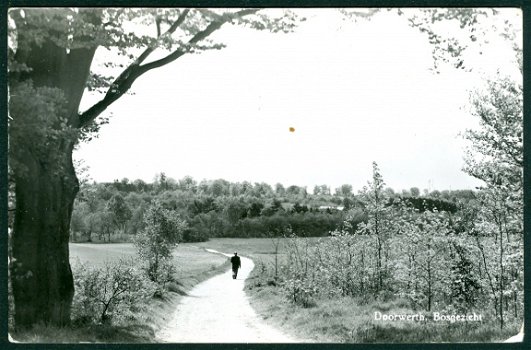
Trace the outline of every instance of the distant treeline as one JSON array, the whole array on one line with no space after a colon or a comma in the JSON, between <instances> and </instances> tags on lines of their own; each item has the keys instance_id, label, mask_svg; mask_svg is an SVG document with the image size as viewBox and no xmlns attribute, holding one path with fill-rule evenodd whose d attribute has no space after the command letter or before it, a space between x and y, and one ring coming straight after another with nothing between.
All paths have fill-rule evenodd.
<instances>
[{"instance_id":1,"label":"distant treeline","mask_svg":"<svg viewBox=\"0 0 531 350\"><path fill-rule=\"evenodd\" d=\"M111 183L84 183L77 197L72 215L71 228L73 241L128 241L144 227L144 213L154 199L158 199L166 209L176 211L189 225L183 236L183 241L203 241L211 237L262 237L282 234L288 226L299 236L326 236L329 232L343 227L346 220L349 224L348 230L355 231L359 223L367 221L364 209L364 203L353 193L351 185L343 185L332 192L327 185L315 186L311 195L305 187L277 185L273 187L265 183L253 183L248 182L234 183L222 179L197 181L188 176L177 181L160 173L152 184L139 180L131 181L125 179ZM416 188L395 193L390 187L384 191L391 197L389 205L398 199L406 201L420 211L437 209L443 211L456 212L459 207L475 197L474 191L466 190L424 192L423 194Z\"/></svg>"}]
</instances>

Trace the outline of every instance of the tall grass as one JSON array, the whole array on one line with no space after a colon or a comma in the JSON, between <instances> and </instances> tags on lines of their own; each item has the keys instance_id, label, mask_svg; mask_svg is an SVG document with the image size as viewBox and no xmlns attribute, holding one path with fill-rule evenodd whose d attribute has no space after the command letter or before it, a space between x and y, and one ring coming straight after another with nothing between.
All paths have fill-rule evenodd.
<instances>
[{"instance_id":1,"label":"tall grass","mask_svg":"<svg viewBox=\"0 0 531 350\"><path fill-rule=\"evenodd\" d=\"M414 310L406 299L394 299L387 301L381 301L375 300L369 301L358 298L346 297L318 299L312 307L301 307L287 301L278 284L267 283L273 278L262 278L255 273L247 282L246 289L251 297L251 304L264 319L279 328L284 329L300 338L315 342L354 343L394 343L495 342L502 341L517 333L521 324L514 322L501 330L495 318L491 315L483 313L484 322L453 323L440 321L436 322L431 320L431 313L420 312L426 316L426 321L377 321L374 316L375 310L388 314L416 314L420 311ZM482 313L479 309L475 313Z\"/></svg>"}]
</instances>

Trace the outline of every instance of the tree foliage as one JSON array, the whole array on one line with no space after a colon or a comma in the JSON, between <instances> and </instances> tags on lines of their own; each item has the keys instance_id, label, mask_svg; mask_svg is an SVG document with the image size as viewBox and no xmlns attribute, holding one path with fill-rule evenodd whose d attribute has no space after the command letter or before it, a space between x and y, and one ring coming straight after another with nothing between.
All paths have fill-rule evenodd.
<instances>
[{"instance_id":1,"label":"tree foliage","mask_svg":"<svg viewBox=\"0 0 531 350\"><path fill-rule=\"evenodd\" d=\"M416 28L427 37L432 49L433 66L432 70L438 74L445 65L470 72L475 67L467 59L471 53L482 55L485 47L489 45L492 39L500 38L511 43L513 49L517 50L521 49L520 37L521 39L522 27L519 23L514 21L514 11L497 8L457 8L398 9L398 13L406 18L410 26Z\"/></svg>"},{"instance_id":2,"label":"tree foliage","mask_svg":"<svg viewBox=\"0 0 531 350\"><path fill-rule=\"evenodd\" d=\"M127 222L129 221L132 215L131 210L127 204L124 199L120 194L116 194L108 201L106 206L106 210L112 214L113 223L115 226L123 231Z\"/></svg>"},{"instance_id":3,"label":"tree foliage","mask_svg":"<svg viewBox=\"0 0 531 350\"><path fill-rule=\"evenodd\" d=\"M76 120L69 118L66 125L75 128L81 128L81 138L87 140L95 136L101 125L108 122L108 118L97 118L114 102L129 91L136 79L150 71L172 62L184 55L222 49L225 45L209 38L211 34L217 31L225 24L245 26L253 29L288 32L293 30L300 18L292 11L287 10L279 11L274 15L260 13L260 9L170 9L148 8L122 8L78 9L74 8L42 9L13 9L9 12L10 24L9 28L10 48L8 57L11 87L20 80L24 80L26 73L36 73L36 68L26 61L33 47L38 47L47 43L63 49L72 54L76 49L101 47L108 51L107 59L98 70L90 73L84 88L100 92L104 97L85 111L80 111ZM162 58L149 60L154 53L163 54Z\"/></svg>"},{"instance_id":4,"label":"tree foliage","mask_svg":"<svg viewBox=\"0 0 531 350\"><path fill-rule=\"evenodd\" d=\"M145 213L145 228L137 234L134 241L140 257L145 263L146 272L149 278L154 282L158 282L165 283L164 279L167 275L166 270L172 266L173 250L181 239L183 233L187 227L186 222L179 217L179 215L172 211L163 208L159 201L154 201Z\"/></svg>"},{"instance_id":5,"label":"tree foliage","mask_svg":"<svg viewBox=\"0 0 531 350\"><path fill-rule=\"evenodd\" d=\"M368 300L374 299L384 301L395 298L408 301L412 309L426 311L437 310L452 313L477 311L490 318L492 324L497 319L502 327L509 322L512 326L522 321L523 298L522 217L508 215L513 211L508 203L488 202L494 198L491 189L485 188L470 198L466 192L460 193L466 201L460 202L457 208L437 209L419 209L408 199L394 198L392 205L381 196L384 182L377 165L373 163L373 178L360 194L361 208L350 210L343 228L331 232L331 236L312 243L304 237L293 235L285 246L287 258L278 279L284 293L289 300L304 307L314 306L320 299L338 296L350 296ZM349 220L351 215L366 215L366 222L353 231Z\"/></svg>"},{"instance_id":6,"label":"tree foliage","mask_svg":"<svg viewBox=\"0 0 531 350\"><path fill-rule=\"evenodd\" d=\"M383 263L384 259L383 252L386 248L387 240L392 230L391 221L391 211L388 205L389 198L384 190L385 184L377 163L373 161L373 179L363 189L360 194L360 200L364 203L366 212L368 217L367 223L362 223L358 229L361 234L371 235L376 241L376 248L377 260L376 272L378 280L378 289L383 289L384 275L388 271L384 271L384 267Z\"/></svg>"},{"instance_id":7,"label":"tree foliage","mask_svg":"<svg viewBox=\"0 0 531 350\"><path fill-rule=\"evenodd\" d=\"M480 205L477 212L477 222L475 230L483 236L494 238L489 241L491 247L484 247L478 239L477 244L483 257L485 269L489 279L489 285L494 295L494 307L502 329L506 317L503 304L510 298L516 303L521 300L523 248L523 102L523 90L521 84L504 77L496 81L488 81L485 91L477 91L471 96L472 112L480 121L480 128L476 130L468 130L465 136L471 143L465 161L465 172L483 181L485 185L480 193L479 200ZM516 305L513 313L517 314Z\"/></svg>"},{"instance_id":8,"label":"tree foliage","mask_svg":"<svg viewBox=\"0 0 531 350\"><path fill-rule=\"evenodd\" d=\"M116 262L106 262L103 267L91 267L81 264L75 265L76 285L76 293L74 299L74 317L77 322L90 323L110 323L126 316L141 306L143 301L149 300L152 296L154 291L154 286L136 269L134 261L120 260Z\"/></svg>"}]
</instances>

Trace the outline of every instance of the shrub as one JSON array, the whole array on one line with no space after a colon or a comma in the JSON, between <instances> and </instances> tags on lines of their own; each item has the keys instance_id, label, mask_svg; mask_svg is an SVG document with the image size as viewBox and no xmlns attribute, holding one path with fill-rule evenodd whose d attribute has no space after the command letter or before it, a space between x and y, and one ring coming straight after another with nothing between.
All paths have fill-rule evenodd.
<instances>
[{"instance_id":1,"label":"shrub","mask_svg":"<svg viewBox=\"0 0 531 350\"><path fill-rule=\"evenodd\" d=\"M204 242L208 240L209 239L208 234L206 231L198 230L199 229L192 227L188 227L190 228L185 229L182 234L182 241L185 242Z\"/></svg>"},{"instance_id":2,"label":"shrub","mask_svg":"<svg viewBox=\"0 0 531 350\"><path fill-rule=\"evenodd\" d=\"M306 308L316 306L316 302L315 297L318 293L318 289L313 280L309 279L295 278L290 278L283 282L283 289L285 294L291 302L302 306Z\"/></svg>"},{"instance_id":3,"label":"shrub","mask_svg":"<svg viewBox=\"0 0 531 350\"><path fill-rule=\"evenodd\" d=\"M474 273L474 266L472 261L466 254L467 252L464 247L456 244L454 247L455 255L451 268L451 295L454 306L460 311L465 311L474 307L477 300L477 297L480 286Z\"/></svg>"},{"instance_id":4,"label":"shrub","mask_svg":"<svg viewBox=\"0 0 531 350\"><path fill-rule=\"evenodd\" d=\"M74 322L79 323L110 323L112 319L130 316L141 309L144 302L152 297L155 289L153 284L146 279L135 266L134 261L130 260L121 260L114 262L106 262L103 267L89 267L80 263L74 265L75 289L72 311Z\"/></svg>"},{"instance_id":5,"label":"shrub","mask_svg":"<svg viewBox=\"0 0 531 350\"><path fill-rule=\"evenodd\" d=\"M159 268L155 271L149 271L148 269L149 265L142 268L146 271L147 275L154 276L156 281L156 287L155 296L161 297L166 289L167 284L175 281L176 268L171 258L166 258L159 261Z\"/></svg>"},{"instance_id":6,"label":"shrub","mask_svg":"<svg viewBox=\"0 0 531 350\"><path fill-rule=\"evenodd\" d=\"M187 229L187 223L179 216L177 212L168 210L163 208L160 202L155 200L145 214L144 219L146 224L144 229L135 236L134 243L140 257L146 265L145 269L150 280L154 282L161 283L158 278L165 274L164 272L172 258L172 251L175 247L182 237L182 232Z\"/></svg>"}]
</instances>

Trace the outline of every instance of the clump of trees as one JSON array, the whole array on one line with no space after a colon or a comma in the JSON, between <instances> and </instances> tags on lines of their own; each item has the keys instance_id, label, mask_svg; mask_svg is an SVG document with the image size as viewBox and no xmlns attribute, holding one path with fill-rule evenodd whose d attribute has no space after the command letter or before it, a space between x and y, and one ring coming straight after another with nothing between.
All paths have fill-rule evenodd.
<instances>
[{"instance_id":1,"label":"clump of trees","mask_svg":"<svg viewBox=\"0 0 531 350\"><path fill-rule=\"evenodd\" d=\"M287 259L280 278L284 293L291 301L304 307L315 305L321 297L346 296L358 297L362 300L402 298L408 300L413 308L428 312L435 309L456 312L478 310L485 314L491 309L503 328L504 319L510 319L512 324L522 318L523 297L522 270L522 231L504 232L504 244L496 235L497 231L485 232L480 235L473 227L485 219L475 218L478 222L467 222L472 218L461 212L455 214L437 209L420 211L407 202L386 206L376 201L387 200L378 189L379 180L371 183L363 192L367 202L365 207L369 220L352 233L347 230L337 230L329 237L313 242L306 237L291 236L285 246ZM375 180L380 178L378 169L375 165ZM468 230L462 228L467 224L471 225ZM500 260L500 250L504 254Z\"/></svg>"},{"instance_id":2,"label":"clump of trees","mask_svg":"<svg viewBox=\"0 0 531 350\"><path fill-rule=\"evenodd\" d=\"M465 136L471 143L465 162L465 172L483 181L484 185L481 189L477 207L472 209L474 220L469 228L476 237L476 246L480 253L484 270L493 301L493 307L503 329L505 319L522 315L518 304L523 302L523 88L521 83L506 77L502 77L495 81L488 81L483 91L478 91L471 96L472 112L480 121L480 130L468 130Z\"/></svg>"},{"instance_id":3,"label":"clump of trees","mask_svg":"<svg viewBox=\"0 0 531 350\"><path fill-rule=\"evenodd\" d=\"M435 307L451 312L458 312L476 310L491 314L502 329L509 321L513 326L523 319L523 160L522 136L523 122L521 84L506 77L496 81L489 81L485 90L472 95L472 113L480 119L480 129L467 131L465 136L471 143L465 160L465 172L483 181L484 186L470 195L465 193L465 200L455 203L441 202L444 206L435 206L440 197L430 203L412 200L410 196L394 197L384 189L384 182L377 164L373 163L373 178L357 197L366 218L354 231L347 220L342 228L332 233L332 237L312 244L304 237L291 236L288 251L287 267L283 268L283 290L290 300L305 307L309 306L321 297L335 295L377 298L406 298L416 310L432 311ZM358 209L352 209L350 213L358 215Z\"/></svg>"},{"instance_id":4,"label":"clump of trees","mask_svg":"<svg viewBox=\"0 0 531 350\"><path fill-rule=\"evenodd\" d=\"M320 189L314 194L306 193L302 187L292 185L288 187L289 191L283 190L284 186L277 184L274 189L266 183L233 183L222 179L197 181L188 176L177 181L160 173L152 184L139 180L131 181L124 179L110 183L86 183L81 186L80 193L74 204L71 223L71 232L70 239L75 242L97 241L102 242L132 242L135 236L144 229L146 211L154 201L159 201L162 207L180 216L189 225L183 230L181 239L185 242L203 241L211 237L268 237L271 232L284 232L289 226L297 235L312 236L323 236L339 228L344 228L346 220L349 224L348 230L353 233L360 225L368 220L361 194L350 193L351 185L343 185L344 191L337 191L333 194L323 194ZM462 191L443 191L445 196L435 197L436 193L416 197L409 194L396 193L389 188L383 190L389 201L384 205L389 206L406 200L421 211L438 208L455 212L459 203L465 204L475 195ZM159 185L162 178L164 185Z\"/></svg>"},{"instance_id":5,"label":"clump of trees","mask_svg":"<svg viewBox=\"0 0 531 350\"><path fill-rule=\"evenodd\" d=\"M279 196L267 184L231 183L225 180L203 181L198 184L189 177L179 181L184 185L174 181L163 188L139 181L131 183L126 179L119 182L98 184L84 184L75 203L71 224L71 240L79 242L86 241L132 241L133 237L144 228L144 217L147 209L153 201L159 201L164 208L178 214L188 222L188 227L182 232L182 240L187 241L203 241L210 237L266 237L269 231L277 231L291 225L296 232L314 236L321 235L341 224L342 210L323 210L318 207L324 203L335 208L341 199L335 196L319 197L308 196L303 201L298 194ZM188 179L194 182L184 183Z\"/></svg>"}]
</instances>

